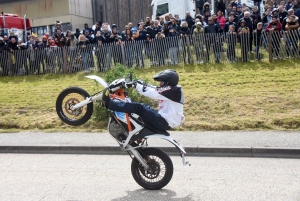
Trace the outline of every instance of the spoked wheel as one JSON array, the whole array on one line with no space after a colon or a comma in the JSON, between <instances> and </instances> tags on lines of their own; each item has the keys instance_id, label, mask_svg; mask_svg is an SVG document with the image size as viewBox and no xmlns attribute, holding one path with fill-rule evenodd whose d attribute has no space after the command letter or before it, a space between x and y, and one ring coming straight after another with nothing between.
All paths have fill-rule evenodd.
<instances>
[{"instance_id":1,"label":"spoked wheel","mask_svg":"<svg viewBox=\"0 0 300 201\"><path fill-rule=\"evenodd\" d=\"M145 189L154 190L160 189L167 185L171 179L173 174L173 165L171 160L169 156L164 152L160 149L154 148L149 148L141 150L141 155L150 167L147 171L135 157L132 161L131 168L131 170L133 177L137 183Z\"/></svg>"},{"instance_id":2,"label":"spoked wheel","mask_svg":"<svg viewBox=\"0 0 300 201\"><path fill-rule=\"evenodd\" d=\"M56 101L56 110L58 115L61 120L67 124L74 126L78 126L83 124L87 122L90 118L93 112L93 103L90 103L82 107L78 108L74 110L71 110L71 106L75 105L80 102L85 100L86 98L91 96L86 92L86 91L80 88L76 87L70 87L61 92L58 97Z\"/></svg>"}]
</instances>

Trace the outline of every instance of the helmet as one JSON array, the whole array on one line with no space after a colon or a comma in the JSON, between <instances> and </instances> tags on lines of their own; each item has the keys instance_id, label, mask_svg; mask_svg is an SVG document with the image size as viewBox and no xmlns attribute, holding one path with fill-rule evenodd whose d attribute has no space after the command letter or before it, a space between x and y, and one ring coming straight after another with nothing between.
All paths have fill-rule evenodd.
<instances>
[{"instance_id":1,"label":"helmet","mask_svg":"<svg viewBox=\"0 0 300 201\"><path fill-rule=\"evenodd\" d=\"M151 37L149 34L146 34L146 38Z\"/></svg>"},{"instance_id":2,"label":"helmet","mask_svg":"<svg viewBox=\"0 0 300 201\"><path fill-rule=\"evenodd\" d=\"M176 71L171 69L167 69L167 70L162 71L154 76L153 79L156 81L163 81L164 83L164 85L162 86L168 85L172 86L176 86L178 84L179 78L179 77Z\"/></svg>"}]
</instances>

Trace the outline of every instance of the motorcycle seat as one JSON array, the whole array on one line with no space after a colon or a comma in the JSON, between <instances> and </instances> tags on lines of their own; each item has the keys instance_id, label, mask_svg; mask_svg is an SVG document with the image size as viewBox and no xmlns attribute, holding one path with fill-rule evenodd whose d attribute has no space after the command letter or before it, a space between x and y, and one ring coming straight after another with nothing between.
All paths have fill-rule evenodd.
<instances>
[{"instance_id":1,"label":"motorcycle seat","mask_svg":"<svg viewBox=\"0 0 300 201\"><path fill-rule=\"evenodd\" d=\"M145 123L145 127L152 131L156 134L161 134L166 136L170 136L170 134L165 130L161 130L156 128L149 124Z\"/></svg>"}]
</instances>

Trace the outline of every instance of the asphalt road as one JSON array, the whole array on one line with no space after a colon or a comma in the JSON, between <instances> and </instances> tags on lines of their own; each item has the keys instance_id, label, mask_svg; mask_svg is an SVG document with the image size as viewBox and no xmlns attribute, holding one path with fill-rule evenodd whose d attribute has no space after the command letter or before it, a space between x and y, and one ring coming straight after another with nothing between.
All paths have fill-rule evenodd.
<instances>
[{"instance_id":1,"label":"asphalt road","mask_svg":"<svg viewBox=\"0 0 300 201\"><path fill-rule=\"evenodd\" d=\"M25 201L30 200L52 201L57 200L71 200L75 201L84 200L181 200L270 200L300 200L300 159L294 159L237 158L195 157L188 158L192 165L183 168L180 157L171 157L174 164L174 174L170 183L163 190L151 191L145 190L138 185L131 176L130 167L131 161L128 156L114 155L50 155L4 154L0 154L0 180L1 184L0 193L0 200L12 201L17 200Z\"/></svg>"}]
</instances>

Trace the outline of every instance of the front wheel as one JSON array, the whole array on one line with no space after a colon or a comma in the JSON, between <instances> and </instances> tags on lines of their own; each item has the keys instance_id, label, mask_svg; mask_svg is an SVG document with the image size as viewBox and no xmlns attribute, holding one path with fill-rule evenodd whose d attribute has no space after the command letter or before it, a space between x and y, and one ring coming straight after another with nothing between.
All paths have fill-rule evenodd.
<instances>
[{"instance_id":1,"label":"front wheel","mask_svg":"<svg viewBox=\"0 0 300 201\"><path fill-rule=\"evenodd\" d=\"M173 164L169 156L164 152L160 149L154 148L148 148L140 150L141 157L146 161L150 168L147 171L142 165L135 157L132 161L131 168L131 170L133 177L137 183L145 189L154 190L160 189L167 185L171 179L173 174Z\"/></svg>"},{"instance_id":2,"label":"front wheel","mask_svg":"<svg viewBox=\"0 0 300 201\"><path fill-rule=\"evenodd\" d=\"M90 103L82 107L78 108L74 110L71 110L71 106L75 105L80 102L85 100L86 98L91 96L86 92L86 91L80 88L76 87L71 87L62 91L57 98L56 103L56 111L60 119L68 125L77 126L81 125L87 122L90 118L93 112L93 103Z\"/></svg>"}]
</instances>

